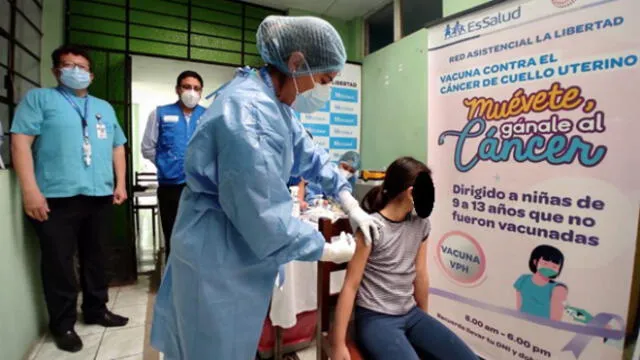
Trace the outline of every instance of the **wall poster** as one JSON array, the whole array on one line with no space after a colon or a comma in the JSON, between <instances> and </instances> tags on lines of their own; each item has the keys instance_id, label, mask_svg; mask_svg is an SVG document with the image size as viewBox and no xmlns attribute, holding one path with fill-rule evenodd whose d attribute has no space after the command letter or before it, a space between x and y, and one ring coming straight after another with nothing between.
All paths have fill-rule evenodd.
<instances>
[{"instance_id":1,"label":"wall poster","mask_svg":"<svg viewBox=\"0 0 640 360\"><path fill-rule=\"evenodd\" d=\"M640 192L640 123L637 113L640 78L640 1L634 0L515 0L501 3L429 28L428 156L436 184L436 208L431 218L433 226L429 246L430 294L430 313L459 334L479 355L487 359L621 359L629 302L637 234Z\"/></svg>"}]
</instances>

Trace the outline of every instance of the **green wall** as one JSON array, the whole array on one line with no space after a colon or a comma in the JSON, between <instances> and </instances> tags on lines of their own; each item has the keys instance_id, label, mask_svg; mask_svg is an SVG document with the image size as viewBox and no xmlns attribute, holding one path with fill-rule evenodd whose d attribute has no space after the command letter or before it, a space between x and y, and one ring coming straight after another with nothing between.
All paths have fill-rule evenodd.
<instances>
[{"instance_id":1,"label":"green wall","mask_svg":"<svg viewBox=\"0 0 640 360\"><path fill-rule=\"evenodd\" d=\"M363 60L364 52L364 22L363 18L357 18L347 21L326 16L319 15L308 11L296 9L290 9L288 13L291 16L317 16L331 23L336 29L342 38L346 48L349 61L360 62Z\"/></svg>"},{"instance_id":2,"label":"green wall","mask_svg":"<svg viewBox=\"0 0 640 360\"><path fill-rule=\"evenodd\" d=\"M427 80L427 30L421 30L366 57L363 63L363 78L362 133L361 148L363 169L383 169L399 156L412 156L425 161L426 153L426 125L427 109L426 102Z\"/></svg>"},{"instance_id":3,"label":"green wall","mask_svg":"<svg viewBox=\"0 0 640 360\"><path fill-rule=\"evenodd\" d=\"M364 58L363 65L363 105L361 149L363 168L374 169L383 169L399 156L412 156L426 161L427 151L427 69L427 30L423 29ZM443 0L443 16L448 16L482 4L489 0Z\"/></svg>"},{"instance_id":4,"label":"green wall","mask_svg":"<svg viewBox=\"0 0 640 360\"><path fill-rule=\"evenodd\" d=\"M38 241L23 214L21 194L16 174L13 170L0 171L0 250L0 283L3 287L0 293L0 328L0 358L10 360L22 359L37 341L46 328L47 315L42 293L39 269L39 248ZM44 36L42 42L41 59L41 82L43 86L55 86L55 80L51 74L50 53L63 42L63 0L45 0L44 4L42 25Z\"/></svg>"},{"instance_id":5,"label":"green wall","mask_svg":"<svg viewBox=\"0 0 640 360\"><path fill-rule=\"evenodd\" d=\"M64 0L45 0L43 10L43 21L42 25L43 35L41 51L41 85L44 87L49 87L57 85L56 81L51 71L52 66L51 59L51 54L55 49L63 44L64 40Z\"/></svg>"},{"instance_id":6,"label":"green wall","mask_svg":"<svg viewBox=\"0 0 640 360\"><path fill-rule=\"evenodd\" d=\"M17 360L22 358L37 340L45 328L46 322L46 312L43 300L39 272L39 253L37 240L22 214L22 201L15 171L0 171L0 250L0 283L2 287L0 295L0 358L10 360Z\"/></svg>"},{"instance_id":7,"label":"green wall","mask_svg":"<svg viewBox=\"0 0 640 360\"><path fill-rule=\"evenodd\" d=\"M444 17L452 15L466 10L482 4L488 2L488 0L443 0L443 15Z\"/></svg>"}]
</instances>

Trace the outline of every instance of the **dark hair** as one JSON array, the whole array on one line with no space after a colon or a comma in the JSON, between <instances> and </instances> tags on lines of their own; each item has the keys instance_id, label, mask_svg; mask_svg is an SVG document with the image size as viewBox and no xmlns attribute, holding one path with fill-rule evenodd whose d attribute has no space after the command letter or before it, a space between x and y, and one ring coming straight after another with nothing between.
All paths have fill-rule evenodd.
<instances>
[{"instance_id":1,"label":"dark hair","mask_svg":"<svg viewBox=\"0 0 640 360\"><path fill-rule=\"evenodd\" d=\"M383 184L375 187L368 192L363 199L361 205L363 209L369 213L379 212L391 201L414 184L416 178L422 171L431 174L430 169L423 163L411 157L401 157L393 162L386 171Z\"/></svg>"},{"instance_id":2,"label":"dark hair","mask_svg":"<svg viewBox=\"0 0 640 360\"><path fill-rule=\"evenodd\" d=\"M188 70L183 72L177 77L176 86L176 87L180 87L181 83L185 78L192 77L196 79L200 82L200 86L202 87L204 86L202 77L197 73L197 72Z\"/></svg>"},{"instance_id":3,"label":"dark hair","mask_svg":"<svg viewBox=\"0 0 640 360\"><path fill-rule=\"evenodd\" d=\"M53 68L58 68L61 64L61 56L68 54L71 54L84 57L89 63L90 67L92 63L91 59L87 50L79 46L68 44L62 46L58 48L52 52L51 57Z\"/></svg>"},{"instance_id":4,"label":"dark hair","mask_svg":"<svg viewBox=\"0 0 640 360\"><path fill-rule=\"evenodd\" d=\"M281 84L285 82L287 78L287 75L281 71L274 65L267 64L266 67L270 75L275 75L277 78L279 83L281 83Z\"/></svg>"},{"instance_id":5,"label":"dark hair","mask_svg":"<svg viewBox=\"0 0 640 360\"><path fill-rule=\"evenodd\" d=\"M549 278L553 279L560 275L564 264L564 256L560 250L552 246L548 245L540 245L533 250L530 257L529 262L529 268L532 273L537 273L537 263L540 258L553 263L559 265L558 274Z\"/></svg>"}]
</instances>

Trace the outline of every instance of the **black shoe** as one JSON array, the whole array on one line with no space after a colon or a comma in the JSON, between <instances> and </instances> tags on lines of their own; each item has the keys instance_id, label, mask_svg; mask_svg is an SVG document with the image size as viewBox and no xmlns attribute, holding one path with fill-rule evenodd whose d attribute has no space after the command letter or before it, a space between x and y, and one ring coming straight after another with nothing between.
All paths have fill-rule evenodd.
<instances>
[{"instance_id":1,"label":"black shoe","mask_svg":"<svg viewBox=\"0 0 640 360\"><path fill-rule=\"evenodd\" d=\"M105 312L97 316L85 316L84 320L85 324L89 325L94 324L100 325L106 327L121 327L127 325L129 319L113 313L107 310Z\"/></svg>"},{"instance_id":2,"label":"black shoe","mask_svg":"<svg viewBox=\"0 0 640 360\"><path fill-rule=\"evenodd\" d=\"M70 330L63 333L52 334L54 341L57 347L61 350L74 353L79 352L83 348L83 344L80 338L74 330Z\"/></svg>"}]
</instances>

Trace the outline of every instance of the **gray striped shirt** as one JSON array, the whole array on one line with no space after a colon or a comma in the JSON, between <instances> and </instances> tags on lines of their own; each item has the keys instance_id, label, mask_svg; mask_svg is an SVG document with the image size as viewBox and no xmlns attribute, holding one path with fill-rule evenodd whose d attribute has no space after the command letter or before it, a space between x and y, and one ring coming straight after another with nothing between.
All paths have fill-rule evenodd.
<instances>
[{"instance_id":1,"label":"gray striped shirt","mask_svg":"<svg viewBox=\"0 0 640 360\"><path fill-rule=\"evenodd\" d=\"M405 221L399 222L394 222L385 218L379 213L371 215L380 219L385 223L378 241L373 242L372 249L366 265L361 283L356 299L356 304L361 307L384 314L393 315L403 315L410 311L416 304L414 297L414 282L416 275L415 261L420 246L430 233L430 223L428 219L423 219L413 214L409 215Z\"/></svg>"}]
</instances>

